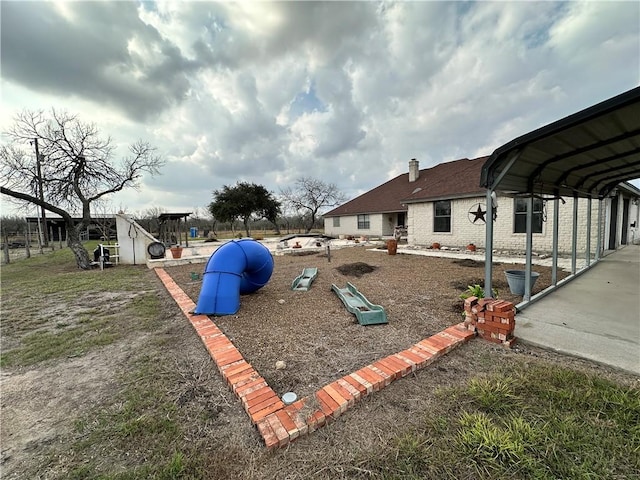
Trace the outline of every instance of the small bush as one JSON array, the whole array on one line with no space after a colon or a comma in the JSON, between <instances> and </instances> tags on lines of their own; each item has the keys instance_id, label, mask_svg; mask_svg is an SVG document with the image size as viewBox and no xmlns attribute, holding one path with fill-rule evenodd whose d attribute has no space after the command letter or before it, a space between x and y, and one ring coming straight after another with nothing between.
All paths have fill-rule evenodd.
<instances>
[{"instance_id":1,"label":"small bush","mask_svg":"<svg viewBox=\"0 0 640 480\"><path fill-rule=\"evenodd\" d=\"M459 295L460 299L465 299L474 296L478 298L485 298L485 292L483 287L477 284L473 285L469 285L466 291ZM493 298L498 298L498 293L496 289L493 289Z\"/></svg>"}]
</instances>

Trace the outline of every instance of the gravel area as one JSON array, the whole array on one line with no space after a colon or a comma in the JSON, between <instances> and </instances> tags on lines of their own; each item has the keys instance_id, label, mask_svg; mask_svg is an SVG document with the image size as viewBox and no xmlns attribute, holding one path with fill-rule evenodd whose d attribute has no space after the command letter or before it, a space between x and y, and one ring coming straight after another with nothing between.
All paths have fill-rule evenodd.
<instances>
[{"instance_id":1,"label":"gravel area","mask_svg":"<svg viewBox=\"0 0 640 480\"><path fill-rule=\"evenodd\" d=\"M469 285L484 283L484 263L473 260L418 256L406 254L388 255L386 251L377 251L361 246L332 250L330 263L325 254L303 251L296 255L274 256L275 268L269 283L257 292L241 297L241 307L236 315L212 318L279 395L291 390L301 397L311 394L323 386L382 357L395 353L461 320L462 302L458 295ZM373 303L385 307L389 324L361 326L353 315L348 312L331 288L332 283L343 289L349 281ZM203 274L203 264L172 267L165 269L192 300L197 302L202 282L192 280L192 273ZM493 279L499 297L517 303L522 299L510 293L505 280L504 269L521 269L522 265L504 263L495 265ZM318 267L319 274L308 292L290 290L291 282L306 267ZM539 275L533 294L549 286L551 277L550 267L534 266ZM286 368L275 369L278 361L285 362ZM567 275L559 272L559 278Z\"/></svg>"}]
</instances>

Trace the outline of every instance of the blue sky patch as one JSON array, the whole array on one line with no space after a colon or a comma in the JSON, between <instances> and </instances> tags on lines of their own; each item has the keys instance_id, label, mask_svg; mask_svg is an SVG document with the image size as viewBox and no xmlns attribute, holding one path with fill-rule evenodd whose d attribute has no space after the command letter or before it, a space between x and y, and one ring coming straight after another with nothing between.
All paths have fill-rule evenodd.
<instances>
[{"instance_id":1,"label":"blue sky patch","mask_svg":"<svg viewBox=\"0 0 640 480\"><path fill-rule=\"evenodd\" d=\"M315 84L312 82L311 86L307 92L301 92L296 95L290 106L290 118L292 121L306 113L310 113L315 111L322 112L327 111L327 107L316 95Z\"/></svg>"}]
</instances>

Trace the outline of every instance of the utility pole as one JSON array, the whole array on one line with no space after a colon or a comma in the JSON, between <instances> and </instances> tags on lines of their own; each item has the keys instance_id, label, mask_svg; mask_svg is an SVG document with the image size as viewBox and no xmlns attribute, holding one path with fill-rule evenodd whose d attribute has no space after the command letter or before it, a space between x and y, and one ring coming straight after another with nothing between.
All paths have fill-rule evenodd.
<instances>
[{"instance_id":1,"label":"utility pole","mask_svg":"<svg viewBox=\"0 0 640 480\"><path fill-rule=\"evenodd\" d=\"M41 169L41 157L39 151L38 138L34 138L33 142L35 146L36 159L37 173L38 193L40 201L44 203L43 185ZM43 246L48 248L48 234L47 223L46 219L45 208L41 206L41 216L43 240Z\"/></svg>"}]
</instances>

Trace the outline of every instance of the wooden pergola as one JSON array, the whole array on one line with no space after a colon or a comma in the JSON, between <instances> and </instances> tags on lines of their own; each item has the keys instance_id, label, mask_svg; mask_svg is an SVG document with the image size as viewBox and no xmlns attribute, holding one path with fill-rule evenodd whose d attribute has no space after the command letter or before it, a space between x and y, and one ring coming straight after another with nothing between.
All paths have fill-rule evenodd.
<instances>
[{"instance_id":1,"label":"wooden pergola","mask_svg":"<svg viewBox=\"0 0 640 480\"><path fill-rule=\"evenodd\" d=\"M191 215L191 212L187 213L163 213L158 216L159 226L159 238L166 246L177 245L181 244L182 233L184 232L185 247L188 247L188 232L186 228L185 229L187 217Z\"/></svg>"}]
</instances>

